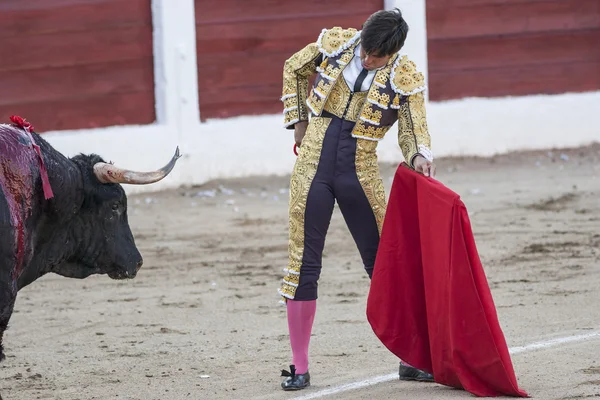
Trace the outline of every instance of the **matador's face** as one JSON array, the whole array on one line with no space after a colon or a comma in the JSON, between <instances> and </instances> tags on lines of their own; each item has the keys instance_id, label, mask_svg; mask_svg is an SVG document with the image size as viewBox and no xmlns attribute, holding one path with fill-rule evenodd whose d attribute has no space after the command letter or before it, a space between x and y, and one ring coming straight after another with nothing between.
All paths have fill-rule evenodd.
<instances>
[{"instance_id":1,"label":"matador's face","mask_svg":"<svg viewBox=\"0 0 600 400\"><path fill-rule=\"evenodd\" d=\"M391 55L378 57L373 55L367 55L363 47L361 47L360 52L360 56L362 65L364 69L371 70L375 70L384 66L390 61Z\"/></svg>"}]
</instances>

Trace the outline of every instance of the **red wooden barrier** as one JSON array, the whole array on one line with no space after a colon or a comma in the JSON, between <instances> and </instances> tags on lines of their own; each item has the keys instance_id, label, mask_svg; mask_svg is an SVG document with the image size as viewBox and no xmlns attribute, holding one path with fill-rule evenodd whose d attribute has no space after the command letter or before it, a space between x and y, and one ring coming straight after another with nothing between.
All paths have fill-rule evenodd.
<instances>
[{"instance_id":1,"label":"red wooden barrier","mask_svg":"<svg viewBox=\"0 0 600 400\"><path fill-rule=\"evenodd\" d=\"M149 124L155 121L151 0L2 0L0 6L0 123L13 114L21 115L31 121L39 131L89 128L126 124Z\"/></svg>"},{"instance_id":2,"label":"red wooden barrier","mask_svg":"<svg viewBox=\"0 0 600 400\"><path fill-rule=\"evenodd\" d=\"M592 91L600 90L600 1L594 0L427 0L428 55L430 100L456 99L471 96L488 97Z\"/></svg>"},{"instance_id":3,"label":"red wooden barrier","mask_svg":"<svg viewBox=\"0 0 600 400\"><path fill-rule=\"evenodd\" d=\"M197 45L200 112L202 120L243 115L269 114L282 112L281 94L283 63L289 56L317 38L323 28L336 26L360 28L365 19L374 12L383 8L383 0L334 0L328 1L316 0L296 1L264 0L221 0L217 1L195 0L196 10Z\"/></svg>"}]
</instances>

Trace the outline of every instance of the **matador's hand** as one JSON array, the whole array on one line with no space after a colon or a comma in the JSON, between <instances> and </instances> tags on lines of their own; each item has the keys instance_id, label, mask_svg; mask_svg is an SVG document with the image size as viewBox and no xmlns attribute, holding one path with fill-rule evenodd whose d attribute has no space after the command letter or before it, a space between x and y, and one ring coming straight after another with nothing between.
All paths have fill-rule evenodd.
<instances>
[{"instance_id":1,"label":"matador's hand","mask_svg":"<svg viewBox=\"0 0 600 400\"><path fill-rule=\"evenodd\" d=\"M415 171L422 173L427 176L435 177L436 167L434 163L426 159L420 155L417 155L414 159L413 163Z\"/></svg>"},{"instance_id":2,"label":"matador's hand","mask_svg":"<svg viewBox=\"0 0 600 400\"><path fill-rule=\"evenodd\" d=\"M294 127L295 133L294 131L295 141L297 146L300 147L306 132L308 124L308 121L300 121L295 124Z\"/></svg>"}]
</instances>

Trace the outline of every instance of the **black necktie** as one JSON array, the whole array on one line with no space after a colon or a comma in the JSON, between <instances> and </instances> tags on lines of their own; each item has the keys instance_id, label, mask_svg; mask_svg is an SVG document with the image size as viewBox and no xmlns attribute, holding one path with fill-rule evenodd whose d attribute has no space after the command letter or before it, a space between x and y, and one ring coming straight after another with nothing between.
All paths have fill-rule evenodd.
<instances>
[{"instance_id":1,"label":"black necktie","mask_svg":"<svg viewBox=\"0 0 600 400\"><path fill-rule=\"evenodd\" d=\"M364 68L363 68L358 77L355 83L354 88L354 92L359 92L361 89L362 84L368 73L368 70Z\"/></svg>"}]
</instances>

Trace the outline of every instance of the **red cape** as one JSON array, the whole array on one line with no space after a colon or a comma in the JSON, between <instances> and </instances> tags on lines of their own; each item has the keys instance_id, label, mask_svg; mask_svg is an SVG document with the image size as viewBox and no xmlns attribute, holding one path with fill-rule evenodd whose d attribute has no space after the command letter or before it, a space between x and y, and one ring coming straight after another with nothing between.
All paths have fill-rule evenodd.
<instances>
[{"instance_id":1,"label":"red cape","mask_svg":"<svg viewBox=\"0 0 600 400\"><path fill-rule=\"evenodd\" d=\"M402 165L396 171L382 232L367 304L367 317L376 335L389 350L401 359L418 368L433 374L437 383L466 390L477 396L497 396L504 395L528 397L527 393L519 389L504 336L500 327L491 293L477 251L466 208L459 196L438 181L423 176Z\"/></svg>"}]
</instances>

